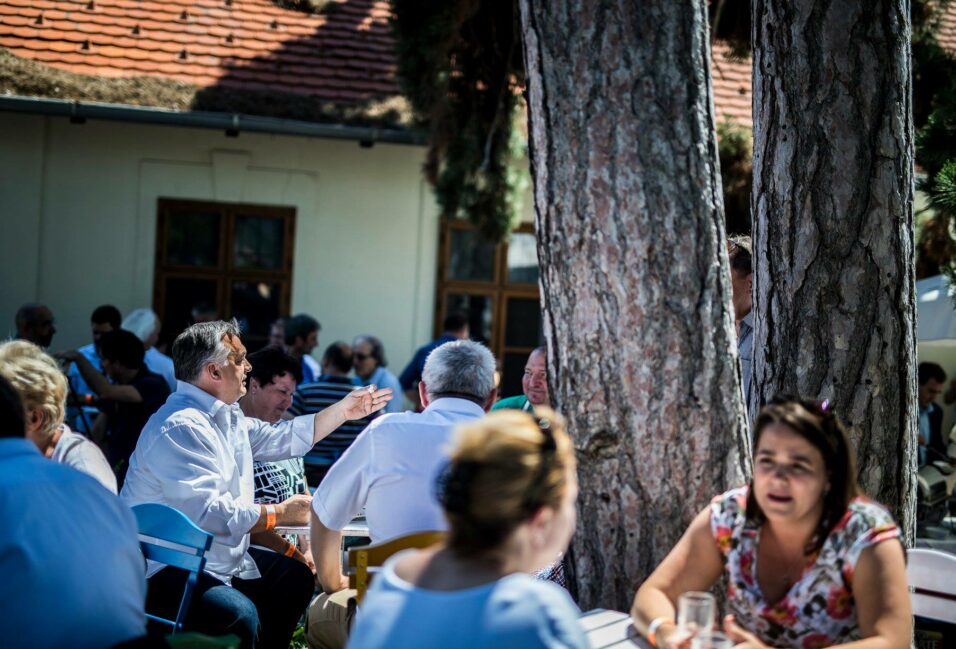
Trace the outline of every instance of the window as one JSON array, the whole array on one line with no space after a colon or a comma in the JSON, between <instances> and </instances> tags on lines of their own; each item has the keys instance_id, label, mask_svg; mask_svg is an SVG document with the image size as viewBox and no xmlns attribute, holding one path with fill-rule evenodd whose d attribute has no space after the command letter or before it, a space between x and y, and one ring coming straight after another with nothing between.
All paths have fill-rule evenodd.
<instances>
[{"instance_id":1,"label":"window","mask_svg":"<svg viewBox=\"0 0 956 649\"><path fill-rule=\"evenodd\" d=\"M271 322L290 311L295 213L293 208L161 199L158 204L157 245L153 307L163 322L162 340L170 341L193 321L192 312L195 307L207 307L222 318L236 317L242 327L244 341L248 349L256 350L266 342Z\"/></svg>"},{"instance_id":2,"label":"window","mask_svg":"<svg viewBox=\"0 0 956 649\"><path fill-rule=\"evenodd\" d=\"M449 313L460 312L468 317L472 339L486 344L498 358L501 372L500 394L507 397L521 394L521 379L527 357L534 348L544 343L541 320L538 286L538 268L535 237L531 225L522 226L514 232L508 244L494 244L484 239L471 224L461 221L443 221L441 230L436 303L435 330L436 336L441 333L442 322Z\"/></svg>"}]
</instances>

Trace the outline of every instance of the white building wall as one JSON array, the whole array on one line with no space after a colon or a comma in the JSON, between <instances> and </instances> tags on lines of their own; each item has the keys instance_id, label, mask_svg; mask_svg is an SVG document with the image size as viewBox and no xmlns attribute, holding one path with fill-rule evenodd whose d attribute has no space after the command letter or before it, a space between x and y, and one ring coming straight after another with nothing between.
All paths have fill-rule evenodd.
<instances>
[{"instance_id":1,"label":"white building wall","mask_svg":"<svg viewBox=\"0 0 956 649\"><path fill-rule=\"evenodd\" d=\"M97 304L113 303L124 313L152 303L158 197L290 206L297 210L291 311L312 313L323 324L316 356L328 342L372 332L383 340L394 372L399 373L416 348L431 338L438 240L437 207L422 178L423 147L382 144L364 150L356 142L244 133L233 139L218 131L96 121L74 126L67 119L0 113L0 334L12 333L14 311L26 301L42 301L54 309L58 331L52 348L62 349L88 343L88 316Z\"/></svg>"}]
</instances>

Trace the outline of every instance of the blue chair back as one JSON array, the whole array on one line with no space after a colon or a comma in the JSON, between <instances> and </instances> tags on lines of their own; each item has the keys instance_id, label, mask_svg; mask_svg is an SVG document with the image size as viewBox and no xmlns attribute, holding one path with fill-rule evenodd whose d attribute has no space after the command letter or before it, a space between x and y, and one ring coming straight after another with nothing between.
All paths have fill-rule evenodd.
<instances>
[{"instance_id":1,"label":"blue chair back","mask_svg":"<svg viewBox=\"0 0 956 649\"><path fill-rule=\"evenodd\" d=\"M203 570L206 562L205 554L211 547L213 536L201 529L179 511L166 505L154 503L135 505L132 510L137 520L141 548L146 559L188 571L188 576L175 621L146 613L147 618L173 626L173 633L182 630L184 620L198 576Z\"/></svg>"}]
</instances>

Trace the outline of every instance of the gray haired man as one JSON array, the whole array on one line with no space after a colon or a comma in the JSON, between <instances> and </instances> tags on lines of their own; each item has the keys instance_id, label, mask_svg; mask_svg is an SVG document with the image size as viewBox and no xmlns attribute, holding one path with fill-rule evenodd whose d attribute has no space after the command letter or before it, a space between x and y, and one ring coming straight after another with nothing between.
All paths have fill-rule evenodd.
<instances>
[{"instance_id":1,"label":"gray haired man","mask_svg":"<svg viewBox=\"0 0 956 649\"><path fill-rule=\"evenodd\" d=\"M300 417L274 425L244 416L236 401L246 392L245 377L250 368L236 322L214 321L194 324L177 337L172 349L178 388L146 424L135 448L121 497L131 506L143 503L163 503L182 512L197 525L215 536L203 574L199 577L186 618L187 628L212 635L236 634L244 647L287 645L315 584L306 565L277 553L249 547L249 533L270 530L278 525L304 525L308 522L309 497L301 494L276 505L254 505L253 461L271 461L300 456L347 420L361 418L382 408L390 397L390 390L363 389L352 392L341 401L317 414ZM147 612L174 618L186 576L184 571L151 563L146 572L149 580Z\"/></svg>"},{"instance_id":2,"label":"gray haired man","mask_svg":"<svg viewBox=\"0 0 956 649\"><path fill-rule=\"evenodd\" d=\"M308 614L307 638L311 647L336 647L345 645L348 622L347 618L348 582L342 571L340 545L342 528L364 508L371 538L374 543L420 531L447 529L447 524L433 493L434 478L446 459L456 424L481 418L496 400L495 359L487 348L477 342L458 340L437 347L427 358L418 388L424 411L387 414L376 419L360 434L342 457L332 466L313 497L311 530L313 554L318 578L324 591L311 605Z\"/></svg>"}]
</instances>

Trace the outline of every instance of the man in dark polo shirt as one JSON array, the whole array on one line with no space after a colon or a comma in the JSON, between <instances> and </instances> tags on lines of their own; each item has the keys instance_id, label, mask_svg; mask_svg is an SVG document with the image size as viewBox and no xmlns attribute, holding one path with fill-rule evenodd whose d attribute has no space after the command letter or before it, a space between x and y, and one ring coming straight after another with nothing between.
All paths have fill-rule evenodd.
<instances>
[{"instance_id":1,"label":"man in dark polo shirt","mask_svg":"<svg viewBox=\"0 0 956 649\"><path fill-rule=\"evenodd\" d=\"M136 335L128 331L120 329L103 335L100 341L101 364L106 377L95 369L83 355L75 351L67 352L59 356L74 361L84 379L96 395L101 413L93 427L93 439L102 445L105 439L105 450L121 487L128 468L129 458L134 450L141 431L149 418L166 400L170 393L167 382L163 377L148 370L144 363L144 346Z\"/></svg>"}]
</instances>

